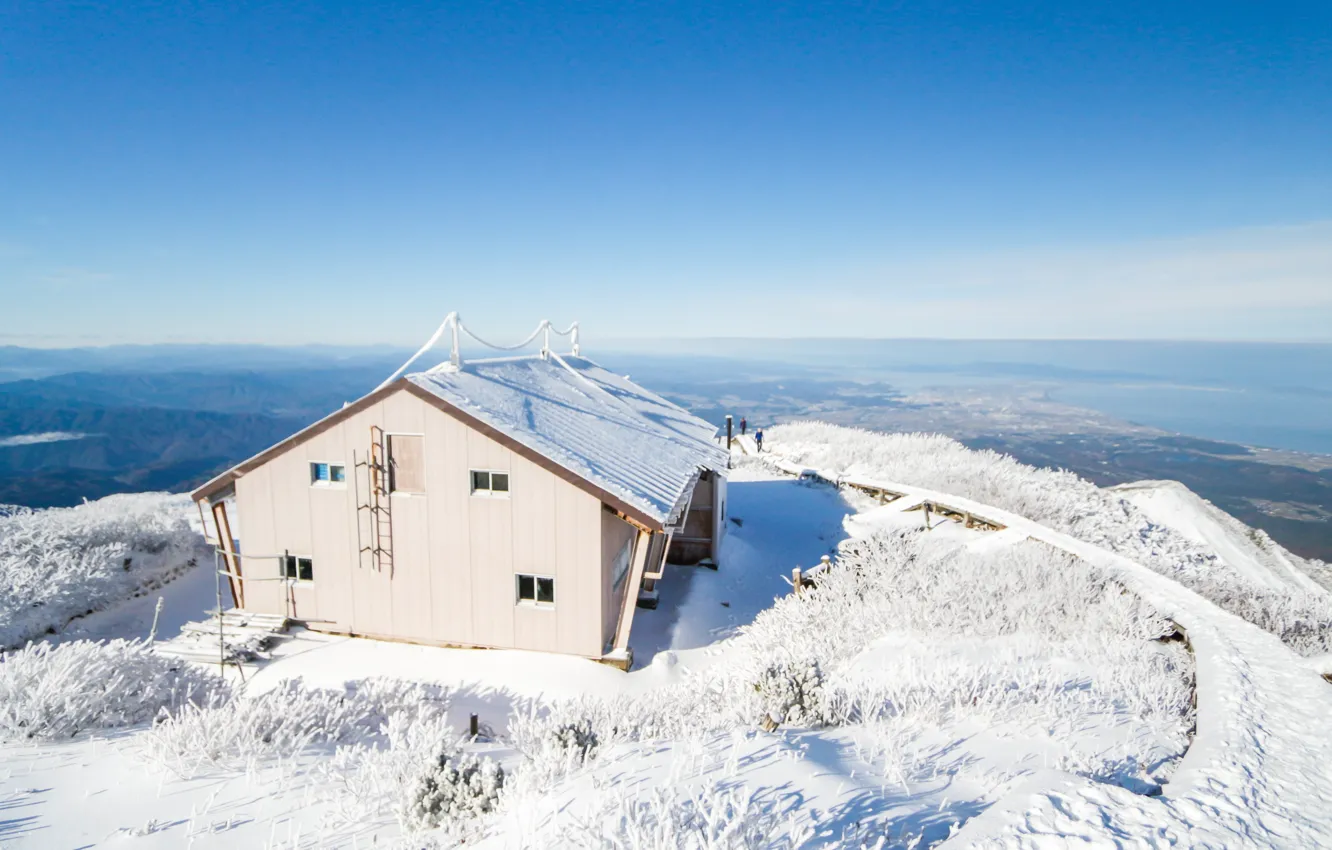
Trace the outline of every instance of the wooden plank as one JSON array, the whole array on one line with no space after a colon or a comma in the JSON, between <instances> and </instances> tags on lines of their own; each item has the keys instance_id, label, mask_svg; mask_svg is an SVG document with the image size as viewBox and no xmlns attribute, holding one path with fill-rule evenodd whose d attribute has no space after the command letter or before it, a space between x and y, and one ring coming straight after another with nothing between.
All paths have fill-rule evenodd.
<instances>
[{"instance_id":1,"label":"wooden plank","mask_svg":"<svg viewBox=\"0 0 1332 850\"><path fill-rule=\"evenodd\" d=\"M635 542L631 570L625 590L620 619L613 645L612 654L627 652L629 636L635 611L637 607L637 599L648 555L652 535L640 529Z\"/></svg>"},{"instance_id":2,"label":"wooden plank","mask_svg":"<svg viewBox=\"0 0 1332 850\"><path fill-rule=\"evenodd\" d=\"M228 566L228 580L233 600L233 604L237 607L244 607L244 598L240 560L236 554L224 500L211 505L215 524L224 556Z\"/></svg>"}]
</instances>

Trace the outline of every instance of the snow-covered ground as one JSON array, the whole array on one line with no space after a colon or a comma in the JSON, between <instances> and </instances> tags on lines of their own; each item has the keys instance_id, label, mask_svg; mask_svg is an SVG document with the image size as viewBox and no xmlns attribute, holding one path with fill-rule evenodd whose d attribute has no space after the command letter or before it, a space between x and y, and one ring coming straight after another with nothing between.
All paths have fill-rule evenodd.
<instances>
[{"instance_id":1,"label":"snow-covered ground","mask_svg":"<svg viewBox=\"0 0 1332 850\"><path fill-rule=\"evenodd\" d=\"M151 593L192 570L200 560L212 556L191 524L193 507L187 496L148 493L113 496L74 507L37 511L0 505L0 649L18 646L45 633L63 630L74 618L96 613L134 596ZM89 633L97 637L124 636L109 622L105 630Z\"/></svg>"},{"instance_id":2,"label":"snow-covered ground","mask_svg":"<svg viewBox=\"0 0 1332 850\"><path fill-rule=\"evenodd\" d=\"M1152 521L1124 492L1100 488L1069 472L1030 467L991 451L975 451L941 435L885 434L812 422L782 425L768 431L768 444L791 463L827 470L839 470L841 475L878 478L963 497L1007 511L1129 559L1186 585L1224 609L1275 634L1302 655L1314 657L1332 652L1332 596L1320 589L1253 579L1253 561L1242 559L1231 565L1220 554L1168 525ZM1271 543L1270 550L1280 553L1287 563L1307 572L1321 572L1327 565L1307 562Z\"/></svg>"},{"instance_id":3,"label":"snow-covered ground","mask_svg":"<svg viewBox=\"0 0 1332 850\"><path fill-rule=\"evenodd\" d=\"M1179 482L1166 480L1136 482L1108 488L1112 492L1120 494L1138 508L1153 522L1177 531L1186 538L1212 552L1222 561L1256 584L1277 590L1295 589L1315 593L1332 589L1332 572L1327 565L1298 557L1282 547L1261 530L1251 528L1194 493Z\"/></svg>"},{"instance_id":4,"label":"snow-covered ground","mask_svg":"<svg viewBox=\"0 0 1332 850\"><path fill-rule=\"evenodd\" d=\"M944 468L957 489L941 493L941 477L889 479L909 497L884 506L850 490L785 475L752 458L738 458L728 503L732 520L720 570L676 568L664 586L659 609L637 613L633 643L639 667L629 674L579 659L520 652L452 650L297 633L236 688L237 698L157 688L170 719L61 740L14 740L0 744L0 847L276 847L443 846L463 834L486 847L1050 847L1081 841L1090 846L1318 846L1332 841L1332 751L1315 729L1332 713L1332 687L1279 640L1180 586L1159 563L1143 567L1135 554L1184 551L1156 515L1145 546L1130 543L1120 498L1078 489L1071 507L1020 480L1021 467L987 478L966 469L967 458L927 442L896 472ZM215 604L213 578L200 569L148 596L78 620L66 635L141 638L164 595L158 635L168 637ZM809 463L875 448L830 430L821 449L810 431L787 443L775 428L768 443L790 462L820 467L833 479L853 466ZM928 498L1003 520L1005 532L979 531L903 509ZM1218 563L1238 574L1256 563L1230 564L1217 541L1175 530L1191 548L1187 569ZM789 582L792 567L810 568L831 551L837 563L797 597ZM13 699L18 719L51 710L23 695ZM483 740L457 741L472 712L481 717ZM468 814L463 829L428 830L447 812ZM1172 632L1167 617L1186 628L1190 644L1153 640ZM977 479L1005 504L975 500Z\"/></svg>"}]
</instances>

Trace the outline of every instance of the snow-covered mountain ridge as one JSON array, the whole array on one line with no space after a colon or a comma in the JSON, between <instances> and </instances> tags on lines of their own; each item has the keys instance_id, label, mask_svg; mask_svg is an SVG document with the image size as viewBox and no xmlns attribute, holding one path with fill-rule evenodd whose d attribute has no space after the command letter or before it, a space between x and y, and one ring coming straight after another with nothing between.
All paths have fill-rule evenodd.
<instances>
[{"instance_id":1,"label":"snow-covered mountain ridge","mask_svg":"<svg viewBox=\"0 0 1332 850\"><path fill-rule=\"evenodd\" d=\"M996 452L971 450L951 439L937 435L879 433L821 423L794 423L773 427L767 443L790 462L847 474L875 476L954 494L1009 511L1133 560L1176 580L1229 611L1273 633L1302 655L1319 656L1332 652L1332 597L1316 583L1273 571L1266 564L1279 558L1302 576L1326 574L1327 565L1301 559L1266 538L1261 559L1241 543L1249 528L1193 496L1183 511L1176 497L1173 511L1161 510L1159 501L1147 501L1164 521L1158 522L1131 497L1145 498L1142 491L1103 489L1067 471L1033 468ZM1213 539L1202 543L1170 525L1170 521L1186 525L1186 530L1213 528ZM1222 524L1215 513L1230 521Z\"/></svg>"},{"instance_id":2,"label":"snow-covered mountain ridge","mask_svg":"<svg viewBox=\"0 0 1332 850\"><path fill-rule=\"evenodd\" d=\"M1111 492L1121 494L1136 506L1153 522L1172 529L1215 555L1228 566L1259 584L1279 590L1293 587L1305 591L1332 591L1332 567L1320 561L1303 558L1285 549L1261 529L1252 528L1196 494L1177 481L1163 480L1134 482L1107 488Z\"/></svg>"}]
</instances>

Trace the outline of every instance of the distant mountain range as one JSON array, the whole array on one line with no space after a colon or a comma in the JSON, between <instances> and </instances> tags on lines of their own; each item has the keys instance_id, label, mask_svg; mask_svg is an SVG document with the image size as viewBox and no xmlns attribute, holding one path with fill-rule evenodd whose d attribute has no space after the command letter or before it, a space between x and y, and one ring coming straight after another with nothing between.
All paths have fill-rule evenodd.
<instances>
[{"instance_id":1,"label":"distant mountain range","mask_svg":"<svg viewBox=\"0 0 1332 850\"><path fill-rule=\"evenodd\" d=\"M103 349L53 351L0 348L0 375L39 375L0 383L0 502L40 507L69 505L117 492L148 490L186 490L367 392L402 362L404 353L384 351L351 353L329 349L270 349L259 347L144 346Z\"/></svg>"},{"instance_id":2,"label":"distant mountain range","mask_svg":"<svg viewBox=\"0 0 1332 850\"><path fill-rule=\"evenodd\" d=\"M851 341L840 358L809 342L790 345L795 351L749 342L733 354L595 352L599 360L719 425L727 413L748 416L751 425L810 418L888 431L931 431L951 435L976 448L993 448L1031 464L1067 468L1101 485L1148 479L1175 479L1303 556L1332 559L1332 457L1252 449L1231 441L1198 439L1186 430L1139 425L1055 398L1079 386L1098 386L1160 365L1133 345L1120 346L1133 368L1105 369L1098 360L1070 365L1003 364L1004 376L964 354L997 356L1003 349L967 352L975 344L934 342L906 374L896 360L886 369L871 366L880 347L904 362L909 352L900 344ZM401 365L411 352L387 348L365 348L168 345L55 350L0 347L0 503L56 507L126 491L186 490L366 393ZM1201 393L1233 402L1204 412L1221 420L1238 410L1256 419L1301 413L1306 423L1317 418L1327 358L1281 349L1281 357L1308 356L1299 392L1259 394L1252 374L1242 392ZM1216 346L1183 349L1195 362L1216 354ZM962 364L919 378L950 354ZM1242 353L1275 357L1271 351L1244 349ZM1207 375L1188 373L1182 376L1199 383ZM1293 381L1294 366L1279 372ZM1069 373L1088 382L1069 383Z\"/></svg>"}]
</instances>

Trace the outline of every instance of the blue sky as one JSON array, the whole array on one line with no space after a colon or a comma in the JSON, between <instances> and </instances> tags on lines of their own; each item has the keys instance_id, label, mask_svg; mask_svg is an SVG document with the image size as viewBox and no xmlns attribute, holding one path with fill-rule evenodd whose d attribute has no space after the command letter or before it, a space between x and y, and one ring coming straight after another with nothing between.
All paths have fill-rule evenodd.
<instances>
[{"instance_id":1,"label":"blue sky","mask_svg":"<svg viewBox=\"0 0 1332 850\"><path fill-rule=\"evenodd\" d=\"M0 17L0 342L40 345L173 341L417 343L452 309L492 336L523 333L541 318L582 320L586 336L891 336L1332 340L1332 3L881 4L677 3L275 4L244 10L190 3L6 3Z\"/></svg>"}]
</instances>

